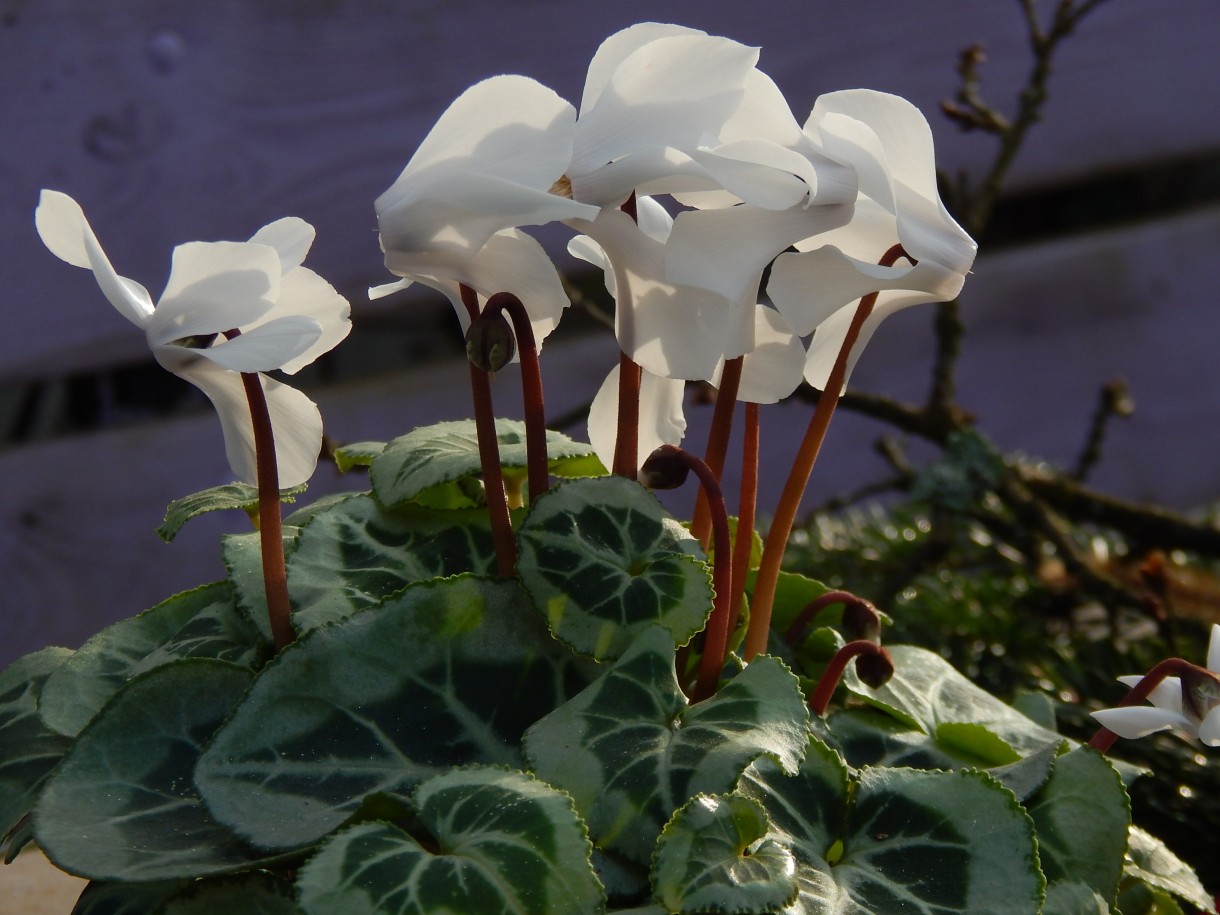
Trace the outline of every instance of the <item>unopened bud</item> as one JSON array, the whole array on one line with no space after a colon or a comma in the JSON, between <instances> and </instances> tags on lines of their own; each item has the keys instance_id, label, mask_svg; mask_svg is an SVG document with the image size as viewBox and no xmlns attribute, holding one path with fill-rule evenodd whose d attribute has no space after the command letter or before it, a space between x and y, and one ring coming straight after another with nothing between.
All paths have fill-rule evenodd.
<instances>
[{"instance_id":1,"label":"unopened bud","mask_svg":"<svg viewBox=\"0 0 1220 915\"><path fill-rule=\"evenodd\" d=\"M493 313L483 313L472 321L466 333L465 342L468 359L478 368L488 372L497 372L511 361L515 353L515 339L511 326L501 310L496 309Z\"/></svg>"},{"instance_id":2,"label":"unopened bud","mask_svg":"<svg viewBox=\"0 0 1220 915\"><path fill-rule=\"evenodd\" d=\"M638 476L639 481L650 489L673 489L683 485L690 471L689 458L682 450L671 445L662 445L649 456L640 469Z\"/></svg>"},{"instance_id":3,"label":"unopened bud","mask_svg":"<svg viewBox=\"0 0 1220 915\"><path fill-rule=\"evenodd\" d=\"M856 658L856 673L865 684L874 689L881 687L890 680L894 672L893 659L886 648L878 646L875 651L863 652Z\"/></svg>"}]
</instances>

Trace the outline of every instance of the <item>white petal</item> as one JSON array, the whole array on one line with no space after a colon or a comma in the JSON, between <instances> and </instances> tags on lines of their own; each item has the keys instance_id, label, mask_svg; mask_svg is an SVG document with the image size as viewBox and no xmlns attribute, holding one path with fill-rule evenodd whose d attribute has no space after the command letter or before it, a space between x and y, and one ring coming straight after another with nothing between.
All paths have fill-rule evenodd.
<instances>
[{"instance_id":1,"label":"white petal","mask_svg":"<svg viewBox=\"0 0 1220 915\"><path fill-rule=\"evenodd\" d=\"M666 281L666 245L644 233L626 214L616 210L604 210L594 222L580 225L602 247L614 271L616 333L621 349L651 373L674 378L709 378L721 357L732 313L730 301L713 292Z\"/></svg>"},{"instance_id":2,"label":"white petal","mask_svg":"<svg viewBox=\"0 0 1220 915\"><path fill-rule=\"evenodd\" d=\"M1211 709L1199 727L1198 736L1203 743L1209 746L1220 746L1220 707Z\"/></svg>"},{"instance_id":3,"label":"white petal","mask_svg":"<svg viewBox=\"0 0 1220 915\"><path fill-rule=\"evenodd\" d=\"M776 260L766 289L776 306L794 330L803 335L810 333L828 316L872 292L890 289L910 294L902 297L904 306L920 303L952 300L960 291L965 277L946 269L934 261L924 261L912 267L905 259L890 268L849 258L836 248L827 246L807 252L781 254Z\"/></svg>"},{"instance_id":4,"label":"white petal","mask_svg":"<svg viewBox=\"0 0 1220 915\"><path fill-rule=\"evenodd\" d=\"M41 238L52 253L73 266L90 269L108 301L126 318L138 327L144 327L153 313L152 298L143 286L116 273L101 247L79 204L69 196L56 191L42 190L35 216L36 226Z\"/></svg>"},{"instance_id":5,"label":"white petal","mask_svg":"<svg viewBox=\"0 0 1220 915\"><path fill-rule=\"evenodd\" d=\"M511 292L520 299L531 319L531 326L538 348L557 325L565 308L570 304L554 265L538 242L519 230L509 229L496 233L472 260L438 254L428 259L418 258L413 261L417 281L440 291L450 299L464 332L469 325L469 317L460 295L459 282L469 286L479 294L481 304L497 292Z\"/></svg>"},{"instance_id":6,"label":"white petal","mask_svg":"<svg viewBox=\"0 0 1220 915\"><path fill-rule=\"evenodd\" d=\"M286 273L302 264L314 240L316 234L313 225L297 217L285 217L266 225L250 238L251 243L266 245L275 249L281 261L282 272Z\"/></svg>"},{"instance_id":7,"label":"white petal","mask_svg":"<svg viewBox=\"0 0 1220 915\"><path fill-rule=\"evenodd\" d=\"M375 300L403 290L413 285L413 281L406 279L400 279L395 281L367 288L367 294L370 300Z\"/></svg>"},{"instance_id":8,"label":"white petal","mask_svg":"<svg viewBox=\"0 0 1220 915\"><path fill-rule=\"evenodd\" d=\"M1180 678L1176 677L1166 677L1151 690L1148 699L1153 705L1183 715L1182 688ZM1133 688L1142 681L1143 675L1128 675L1116 678L1129 688Z\"/></svg>"},{"instance_id":9,"label":"white petal","mask_svg":"<svg viewBox=\"0 0 1220 915\"><path fill-rule=\"evenodd\" d=\"M286 363L297 358L312 347L322 335L322 327L315 319L306 316L290 315L263 323L231 340L218 339L211 347L193 350L198 355L232 371L243 372L258 372L279 369Z\"/></svg>"},{"instance_id":10,"label":"white petal","mask_svg":"<svg viewBox=\"0 0 1220 915\"><path fill-rule=\"evenodd\" d=\"M276 251L268 246L237 242L190 242L174 248L172 269L166 288L147 328L150 345L155 347L189 336L214 334L251 325L269 312L277 300L281 284L280 262Z\"/></svg>"},{"instance_id":11,"label":"white petal","mask_svg":"<svg viewBox=\"0 0 1220 915\"><path fill-rule=\"evenodd\" d=\"M670 147L681 150L694 149L705 135L714 135L739 105L744 95L746 77L757 61L758 51L727 39L698 34L684 34L658 38L643 44L620 60L589 105L582 104L569 173L574 180L624 156L644 150Z\"/></svg>"},{"instance_id":12,"label":"white petal","mask_svg":"<svg viewBox=\"0 0 1220 915\"><path fill-rule=\"evenodd\" d=\"M1220 624L1213 624L1210 635L1207 659L1207 668L1213 672L1220 673Z\"/></svg>"},{"instance_id":13,"label":"white petal","mask_svg":"<svg viewBox=\"0 0 1220 915\"><path fill-rule=\"evenodd\" d=\"M542 83L520 75L502 75L486 79L465 90L441 116L409 162L396 183L408 181L429 166L443 165L464 171L489 174L545 191L564 173L570 159L576 116L575 108Z\"/></svg>"},{"instance_id":14,"label":"white petal","mask_svg":"<svg viewBox=\"0 0 1220 915\"><path fill-rule=\"evenodd\" d=\"M350 303L327 282L311 270L301 267L287 272L281 280L280 299L271 315L296 315L311 318L321 326L321 333L312 345L281 365L280 369L290 374L296 372L336 346L351 332Z\"/></svg>"},{"instance_id":15,"label":"white petal","mask_svg":"<svg viewBox=\"0 0 1220 915\"><path fill-rule=\"evenodd\" d=\"M226 456L235 475L244 482L257 486L257 466L250 413L240 374L226 370L181 348L159 350L157 356L164 366L197 386L212 402L220 419L225 440ZM322 422L317 406L299 391L260 375L272 423L280 487L287 488L306 482L314 471L321 446Z\"/></svg>"},{"instance_id":16,"label":"white petal","mask_svg":"<svg viewBox=\"0 0 1220 915\"><path fill-rule=\"evenodd\" d=\"M1191 735L1195 734L1195 730L1184 717L1169 710L1147 706L1133 706L1101 710L1090 714L1105 727L1121 737L1129 739L1134 739L1153 733L1173 728L1179 729Z\"/></svg>"},{"instance_id":17,"label":"white petal","mask_svg":"<svg viewBox=\"0 0 1220 915\"><path fill-rule=\"evenodd\" d=\"M652 22L641 22L623 29L605 39L594 54L588 69L581 102L581 111L591 109L617 68L638 49L660 38L684 35L706 35L705 32L677 25Z\"/></svg>"},{"instance_id":18,"label":"white petal","mask_svg":"<svg viewBox=\"0 0 1220 915\"><path fill-rule=\"evenodd\" d=\"M684 381L659 377L644 370L641 381L639 417L637 466L663 444L679 445L682 439L686 425L682 409ZM601 386L590 407L588 426L590 443L605 467L612 467L617 433L619 367L616 365Z\"/></svg>"},{"instance_id":19,"label":"white petal","mask_svg":"<svg viewBox=\"0 0 1220 915\"><path fill-rule=\"evenodd\" d=\"M747 76L744 94L740 105L721 130L720 137L725 142L747 139L765 139L793 150L808 151L813 149L813 145L797 123L785 98L772 79L761 71L754 69Z\"/></svg>"},{"instance_id":20,"label":"white petal","mask_svg":"<svg viewBox=\"0 0 1220 915\"><path fill-rule=\"evenodd\" d=\"M755 343L753 349L744 356L737 400L756 403L775 403L789 396L801 382L805 363L806 354L800 338L790 329L775 310L761 306L755 307Z\"/></svg>"},{"instance_id":21,"label":"white petal","mask_svg":"<svg viewBox=\"0 0 1220 915\"><path fill-rule=\"evenodd\" d=\"M773 211L745 204L731 208L685 212L678 215L667 246L668 276L670 281L709 289L734 302L756 296L760 276L767 264L794 242L844 224L851 218L852 208L848 205L831 205Z\"/></svg>"}]
</instances>

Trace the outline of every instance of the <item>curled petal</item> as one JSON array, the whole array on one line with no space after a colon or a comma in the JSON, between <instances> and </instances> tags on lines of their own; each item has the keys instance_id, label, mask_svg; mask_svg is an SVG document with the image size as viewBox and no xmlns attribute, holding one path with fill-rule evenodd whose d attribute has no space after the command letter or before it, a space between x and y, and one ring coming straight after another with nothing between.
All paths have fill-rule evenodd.
<instances>
[{"instance_id":1,"label":"curled petal","mask_svg":"<svg viewBox=\"0 0 1220 915\"><path fill-rule=\"evenodd\" d=\"M162 349L155 354L164 367L197 386L213 403L221 422L229 465L239 480L257 486L257 468L251 418L241 376L180 347ZM260 375L272 423L280 487L287 488L306 482L313 474L321 448L322 422L317 406L305 395L293 388Z\"/></svg>"},{"instance_id":2,"label":"curled petal","mask_svg":"<svg viewBox=\"0 0 1220 915\"><path fill-rule=\"evenodd\" d=\"M276 250L265 245L235 242L192 242L175 247L171 273L165 290L147 327L149 342L153 348L187 337L217 334L232 329L250 326L272 310L279 296L281 281L280 261Z\"/></svg>"},{"instance_id":3,"label":"curled petal","mask_svg":"<svg viewBox=\"0 0 1220 915\"><path fill-rule=\"evenodd\" d=\"M789 396L801 382L806 356L801 340L787 325L775 310L759 305L754 310L755 325L753 346L744 355L737 397L739 401L763 404L777 402ZM719 368L712 384L719 387Z\"/></svg>"},{"instance_id":4,"label":"curled petal","mask_svg":"<svg viewBox=\"0 0 1220 915\"><path fill-rule=\"evenodd\" d=\"M1170 710L1148 706L1131 706L1098 711L1091 713L1098 722L1111 731L1123 738L1133 739L1169 729L1179 729L1193 735L1195 731L1185 717Z\"/></svg>"},{"instance_id":5,"label":"curled petal","mask_svg":"<svg viewBox=\"0 0 1220 915\"><path fill-rule=\"evenodd\" d=\"M796 241L844 225L852 216L851 204L797 207L776 211L743 204L727 208L685 212L678 215L667 246L668 278L671 282L697 286L713 291L734 302L756 297L758 282L764 268L781 252Z\"/></svg>"},{"instance_id":6,"label":"curled petal","mask_svg":"<svg viewBox=\"0 0 1220 915\"><path fill-rule=\"evenodd\" d=\"M297 217L285 217L268 224L258 231L249 241L252 243L266 245L275 249L280 259L282 272L287 273L302 264L314 240L316 234L313 226L304 220Z\"/></svg>"},{"instance_id":7,"label":"curled petal","mask_svg":"<svg viewBox=\"0 0 1220 915\"><path fill-rule=\"evenodd\" d=\"M350 306L347 300L315 272L299 266L282 276L279 301L271 315L291 314L311 319L319 325L320 333L312 344L276 367L292 375L339 344L351 331Z\"/></svg>"},{"instance_id":8,"label":"curled petal","mask_svg":"<svg viewBox=\"0 0 1220 915\"><path fill-rule=\"evenodd\" d=\"M496 292L510 292L519 298L528 312L537 345L541 347L543 341L557 325L564 310L570 303L553 264L539 243L525 233L515 229L506 229L491 237L472 259L438 252L428 256L420 255L410 258L411 274L418 282L442 292L450 299L464 331L469 327L469 315L461 299L459 284L470 286L479 294L481 303Z\"/></svg>"},{"instance_id":9,"label":"curled petal","mask_svg":"<svg viewBox=\"0 0 1220 915\"><path fill-rule=\"evenodd\" d=\"M243 372L257 372L277 369L312 348L322 335L322 326L313 318L297 315L290 315L265 322L231 340L219 338L209 347L192 349L199 356L232 371Z\"/></svg>"},{"instance_id":10,"label":"curled petal","mask_svg":"<svg viewBox=\"0 0 1220 915\"><path fill-rule=\"evenodd\" d=\"M1155 706L1184 716L1181 679L1177 677L1166 677L1152 689L1148 696L1148 700ZM1133 688L1143 680L1142 675L1129 675L1116 678L1128 688Z\"/></svg>"},{"instance_id":11,"label":"curled petal","mask_svg":"<svg viewBox=\"0 0 1220 915\"><path fill-rule=\"evenodd\" d=\"M659 377L645 370L641 375L637 467L641 465L662 444L678 445L682 441L686 426L682 405L685 383L681 380ZM619 368L617 364L601 386L590 407L588 423L589 439L600 460L607 467L612 466L617 434Z\"/></svg>"},{"instance_id":12,"label":"curled petal","mask_svg":"<svg viewBox=\"0 0 1220 915\"><path fill-rule=\"evenodd\" d=\"M118 275L110 263L78 203L66 194L43 189L35 215L36 227L44 243L53 254L71 265L92 270L98 284L108 301L126 318L139 327L146 327L154 309L150 295L144 287L132 280Z\"/></svg>"}]
</instances>

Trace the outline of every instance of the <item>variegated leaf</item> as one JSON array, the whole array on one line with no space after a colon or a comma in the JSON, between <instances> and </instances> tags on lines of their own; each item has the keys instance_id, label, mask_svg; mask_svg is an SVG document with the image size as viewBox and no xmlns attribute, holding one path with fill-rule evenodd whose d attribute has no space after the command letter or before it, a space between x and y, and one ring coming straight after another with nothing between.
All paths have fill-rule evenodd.
<instances>
[{"instance_id":1,"label":"variegated leaf","mask_svg":"<svg viewBox=\"0 0 1220 915\"><path fill-rule=\"evenodd\" d=\"M808 740L807 712L795 677L775 658L759 657L709 699L689 707L674 673L674 649L668 632L652 626L637 636L635 642L614 666L580 694L529 729L522 747L537 774L572 794L597 844L638 862L648 862L658 836L674 810L698 793L719 794L731 791L740 773L756 758L769 755L790 771L796 768Z\"/></svg>"},{"instance_id":2,"label":"variegated leaf","mask_svg":"<svg viewBox=\"0 0 1220 915\"><path fill-rule=\"evenodd\" d=\"M673 644L684 644L703 627L711 609L712 593L710 574L696 542L681 526L670 520L654 496L638 484L617 476L562 483L537 500L519 527L519 578L557 637L577 650L601 660L619 658L642 630L657 625L669 630Z\"/></svg>"}]
</instances>

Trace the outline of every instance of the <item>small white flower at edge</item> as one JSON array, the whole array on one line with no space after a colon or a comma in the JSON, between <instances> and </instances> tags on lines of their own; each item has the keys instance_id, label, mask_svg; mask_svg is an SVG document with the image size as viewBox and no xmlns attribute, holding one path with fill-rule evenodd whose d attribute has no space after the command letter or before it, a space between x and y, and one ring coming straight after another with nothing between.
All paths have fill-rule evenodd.
<instances>
[{"instance_id":1,"label":"small white flower at edge","mask_svg":"<svg viewBox=\"0 0 1220 915\"><path fill-rule=\"evenodd\" d=\"M175 247L167 286L156 305L144 287L114 271L78 203L65 194L43 189L35 216L38 233L51 252L71 265L91 270L107 299L124 317L143 330L157 363L200 388L213 403L221 421L229 464L240 480L254 485L257 475L252 422L240 375L277 369L293 374L339 343L350 331L349 304L326 282L301 264L315 236L312 226L297 218L283 218L262 228L247 242L191 242ZM273 426L280 485L286 488L304 483L313 473L321 447L322 423L316 405L300 392L260 374Z\"/></svg>"},{"instance_id":2,"label":"small white flower at edge","mask_svg":"<svg viewBox=\"0 0 1220 915\"><path fill-rule=\"evenodd\" d=\"M1091 714L1102 725L1122 738L1133 739L1166 730L1176 730L1209 746L1220 746L1220 679L1201 670L1193 683L1184 684L1181 677L1167 677L1153 689L1148 698L1152 705L1130 706L1102 710ZM1213 624L1208 648L1207 671L1214 675L1220 675L1220 624ZM1143 678L1137 675L1119 677L1120 682L1129 687L1137 685Z\"/></svg>"}]
</instances>

